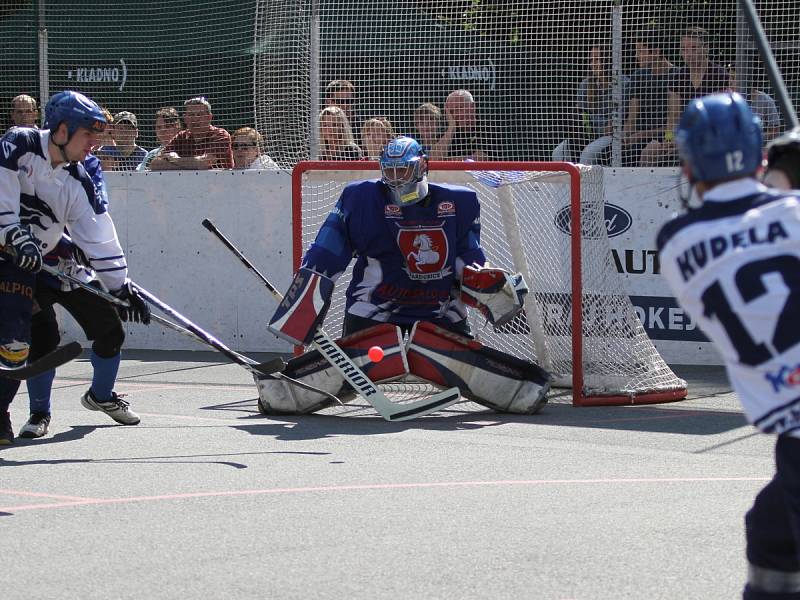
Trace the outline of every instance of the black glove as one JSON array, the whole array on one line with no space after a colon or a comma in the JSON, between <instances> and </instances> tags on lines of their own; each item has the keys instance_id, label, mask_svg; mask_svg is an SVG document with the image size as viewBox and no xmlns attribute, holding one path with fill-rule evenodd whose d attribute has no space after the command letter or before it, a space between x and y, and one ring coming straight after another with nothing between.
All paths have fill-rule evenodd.
<instances>
[{"instance_id":1,"label":"black glove","mask_svg":"<svg viewBox=\"0 0 800 600\"><path fill-rule=\"evenodd\" d=\"M776 169L782 171L790 181L793 188L796 189L800 186L800 128L795 128L785 133L771 141L767 146L768 169Z\"/></svg>"},{"instance_id":2,"label":"black glove","mask_svg":"<svg viewBox=\"0 0 800 600\"><path fill-rule=\"evenodd\" d=\"M42 254L37 240L31 233L27 227L21 224L14 224L8 226L0 231L2 237L6 246L10 247L13 255L13 262L18 268L35 273L41 269L42 263Z\"/></svg>"},{"instance_id":3,"label":"black glove","mask_svg":"<svg viewBox=\"0 0 800 600\"><path fill-rule=\"evenodd\" d=\"M148 325L150 321L150 310L148 305L138 294L132 286L130 281L127 281L121 288L115 291L111 292L114 296L129 303L130 307L124 307L119 305L115 305L116 308L122 321L131 321Z\"/></svg>"}]
</instances>

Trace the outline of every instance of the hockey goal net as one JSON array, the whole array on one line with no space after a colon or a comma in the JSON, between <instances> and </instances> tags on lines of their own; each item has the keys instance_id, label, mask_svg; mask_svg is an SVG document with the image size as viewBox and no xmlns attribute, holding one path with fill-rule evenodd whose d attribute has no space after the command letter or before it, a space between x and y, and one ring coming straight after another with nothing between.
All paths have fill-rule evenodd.
<instances>
[{"instance_id":1,"label":"hockey goal net","mask_svg":"<svg viewBox=\"0 0 800 600\"><path fill-rule=\"evenodd\" d=\"M523 274L531 292L526 297L524 313L498 331L476 311L469 311L472 334L485 345L536 362L555 375L556 385L571 387L574 405L611 405L656 403L682 399L686 394L686 383L672 372L650 340L637 317L622 280L614 266L604 218L603 176L601 167L581 167L567 163L507 162L431 162L429 180L435 182L466 186L476 191L481 203L481 243L490 264ZM293 171L293 257L296 270L303 254L348 182L381 176L377 162L353 162L300 162ZM344 294L352 275L350 269L340 278L324 327L332 336L340 335L344 311Z\"/></svg>"}]
</instances>

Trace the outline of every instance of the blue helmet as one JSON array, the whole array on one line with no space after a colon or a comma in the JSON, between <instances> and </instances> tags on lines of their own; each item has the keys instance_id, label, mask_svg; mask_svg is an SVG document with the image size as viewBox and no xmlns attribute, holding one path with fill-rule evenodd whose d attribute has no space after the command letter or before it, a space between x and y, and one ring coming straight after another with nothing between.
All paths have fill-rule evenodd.
<instances>
[{"instance_id":1,"label":"blue helmet","mask_svg":"<svg viewBox=\"0 0 800 600\"><path fill-rule=\"evenodd\" d=\"M104 130L108 123L99 105L83 94L73 91L63 91L52 96L45 108L45 128L54 131L62 122L66 122L69 138L73 135L78 128L83 127L93 131L100 132Z\"/></svg>"},{"instance_id":2,"label":"blue helmet","mask_svg":"<svg viewBox=\"0 0 800 600\"><path fill-rule=\"evenodd\" d=\"M675 138L681 159L687 163L692 180L704 182L725 180L754 174L762 163L762 133L760 119L754 115L744 98L737 93L720 93L697 98L690 102L682 115Z\"/></svg>"},{"instance_id":3,"label":"blue helmet","mask_svg":"<svg viewBox=\"0 0 800 600\"><path fill-rule=\"evenodd\" d=\"M425 198L428 194L427 171L427 158L420 144L411 137L398 137L388 142L381 155L380 162L383 183L389 187L394 203L400 206L407 206L415 204Z\"/></svg>"}]
</instances>

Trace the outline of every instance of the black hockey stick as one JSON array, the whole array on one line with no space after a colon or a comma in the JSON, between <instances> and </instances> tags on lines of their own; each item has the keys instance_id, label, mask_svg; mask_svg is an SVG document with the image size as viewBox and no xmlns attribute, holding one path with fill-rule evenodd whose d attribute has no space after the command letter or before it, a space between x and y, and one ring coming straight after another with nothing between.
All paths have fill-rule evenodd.
<instances>
[{"instance_id":1,"label":"black hockey stick","mask_svg":"<svg viewBox=\"0 0 800 600\"><path fill-rule=\"evenodd\" d=\"M269 375L284 368L285 364L281 358L273 359L264 363L259 363L230 349L216 338L170 307L172 317L182 323L179 325L156 315L151 315L152 319L162 325L176 331L213 348L227 357L233 362L238 364L259 375ZM129 303L105 291L84 282L80 279L47 264L43 264L42 270L62 280L67 281L113 304L129 308ZM142 288L138 285L132 284L141 292ZM152 297L162 304L157 298Z\"/></svg>"},{"instance_id":2,"label":"black hockey stick","mask_svg":"<svg viewBox=\"0 0 800 600\"><path fill-rule=\"evenodd\" d=\"M26 380L61 366L74 359L82 353L82 346L77 342L71 342L45 355L33 362L20 367L9 367L0 365L0 377L16 380Z\"/></svg>"},{"instance_id":3,"label":"black hockey stick","mask_svg":"<svg viewBox=\"0 0 800 600\"><path fill-rule=\"evenodd\" d=\"M748 24L757 46L758 50L774 92L776 93L781 112L788 129L792 129L798 126L798 118L788 93L781 73L776 62L760 20L752 0L739 0L740 5L747 20Z\"/></svg>"},{"instance_id":4,"label":"black hockey stick","mask_svg":"<svg viewBox=\"0 0 800 600\"><path fill-rule=\"evenodd\" d=\"M388 399L385 395L333 340L320 327L314 337L313 345L356 391L370 403L382 417L388 421L401 421L423 416L442 409L460 400L460 392L458 388L452 388L417 401L404 404L397 404ZM282 302L283 296L267 279L208 219L204 219L202 225L217 237L261 282L276 299Z\"/></svg>"}]
</instances>

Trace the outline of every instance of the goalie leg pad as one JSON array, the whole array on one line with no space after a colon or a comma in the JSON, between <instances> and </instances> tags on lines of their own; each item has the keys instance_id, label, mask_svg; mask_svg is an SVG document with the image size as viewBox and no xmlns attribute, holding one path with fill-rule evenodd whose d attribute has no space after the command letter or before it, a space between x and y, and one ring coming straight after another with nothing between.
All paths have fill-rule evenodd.
<instances>
[{"instance_id":1,"label":"goalie leg pad","mask_svg":"<svg viewBox=\"0 0 800 600\"><path fill-rule=\"evenodd\" d=\"M522 310L524 297L529 292L521 274L512 275L503 269L488 267L480 267L472 265L464 268L461 282L462 300L465 304L478 308L484 315L488 321L499 327L510 321Z\"/></svg>"},{"instance_id":2,"label":"goalie leg pad","mask_svg":"<svg viewBox=\"0 0 800 600\"><path fill-rule=\"evenodd\" d=\"M400 328L390 324L380 324L339 339L337 343L347 355L375 383L392 381L408 375L408 364ZM261 412L267 414L306 414L318 411L334 403L326 396L297 386L283 379L255 377L259 392ZM287 376L335 395L343 402L353 399L356 393L333 366L315 349L290 360L283 372ZM384 351L384 359L374 364L366 354L371 346L380 346Z\"/></svg>"},{"instance_id":3,"label":"goalie leg pad","mask_svg":"<svg viewBox=\"0 0 800 600\"><path fill-rule=\"evenodd\" d=\"M334 287L334 281L325 276L305 268L301 268L297 272L292 283L271 319L268 328L275 335L290 342L295 345L310 345L314 335L323 322L330 305Z\"/></svg>"},{"instance_id":4,"label":"goalie leg pad","mask_svg":"<svg viewBox=\"0 0 800 600\"><path fill-rule=\"evenodd\" d=\"M410 373L441 387L457 386L465 397L498 411L520 414L535 414L547 403L546 395L551 385L551 376L539 366L485 346L474 340L425 322L418 322L414 327L406 349Z\"/></svg>"}]
</instances>

